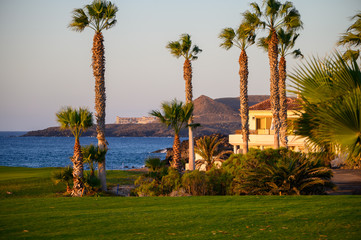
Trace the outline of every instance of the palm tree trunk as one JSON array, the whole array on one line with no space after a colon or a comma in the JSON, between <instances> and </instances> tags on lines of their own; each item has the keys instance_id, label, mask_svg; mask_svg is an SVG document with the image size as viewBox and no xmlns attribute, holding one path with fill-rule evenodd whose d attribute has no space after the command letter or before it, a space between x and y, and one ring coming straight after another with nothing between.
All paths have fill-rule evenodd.
<instances>
[{"instance_id":1,"label":"palm tree trunk","mask_svg":"<svg viewBox=\"0 0 361 240\"><path fill-rule=\"evenodd\" d=\"M274 130L274 148L277 149L279 148L279 111L280 107L279 104L278 83L279 79L278 70L278 39L277 34L275 30L272 30L272 35L269 44L268 52L270 68L270 92L271 108L273 116Z\"/></svg>"},{"instance_id":2,"label":"palm tree trunk","mask_svg":"<svg viewBox=\"0 0 361 240\"><path fill-rule=\"evenodd\" d=\"M285 147L287 148L288 141L287 136L287 106L286 85L286 63L285 58L283 55L280 59L279 66L279 89L280 109L280 139L281 147Z\"/></svg>"},{"instance_id":3,"label":"palm tree trunk","mask_svg":"<svg viewBox=\"0 0 361 240\"><path fill-rule=\"evenodd\" d=\"M242 122L243 145L243 154L246 154L248 151L249 129L249 116L248 111L249 113L248 104L248 57L244 48L241 52L239 59L240 71L239 69L240 81L240 111Z\"/></svg>"},{"instance_id":4,"label":"palm tree trunk","mask_svg":"<svg viewBox=\"0 0 361 240\"><path fill-rule=\"evenodd\" d=\"M92 59L93 74L95 78L95 114L97 125L96 129L97 133L98 145L101 150L107 149L107 146L105 136L105 112L106 104L105 81L104 77L105 69L105 61L103 40L103 36L101 32L96 32L93 41L93 46L92 50L93 54ZM106 180L106 163L104 157L104 161L98 164L99 179L100 179L103 191L107 191Z\"/></svg>"},{"instance_id":5,"label":"palm tree trunk","mask_svg":"<svg viewBox=\"0 0 361 240\"><path fill-rule=\"evenodd\" d=\"M184 77L185 83L186 103L192 103L192 96L193 98L192 91L192 67L190 59L186 59L184 63L183 70ZM189 164L188 166L189 170L194 170L195 168L194 144L193 131L192 126L188 128L189 136ZM193 116L189 119L188 124L192 124L193 122Z\"/></svg>"},{"instance_id":6,"label":"palm tree trunk","mask_svg":"<svg viewBox=\"0 0 361 240\"><path fill-rule=\"evenodd\" d=\"M77 197L79 197L83 195L84 188L83 177L83 160L82 158L81 147L78 139L75 140L74 149L74 154L72 159L73 165L73 189L71 195Z\"/></svg>"},{"instance_id":7,"label":"palm tree trunk","mask_svg":"<svg viewBox=\"0 0 361 240\"><path fill-rule=\"evenodd\" d=\"M180 147L180 141L178 133L177 135L176 133L174 137L173 150L173 159L171 165L171 167L177 169L180 173L182 170L181 158Z\"/></svg>"}]
</instances>

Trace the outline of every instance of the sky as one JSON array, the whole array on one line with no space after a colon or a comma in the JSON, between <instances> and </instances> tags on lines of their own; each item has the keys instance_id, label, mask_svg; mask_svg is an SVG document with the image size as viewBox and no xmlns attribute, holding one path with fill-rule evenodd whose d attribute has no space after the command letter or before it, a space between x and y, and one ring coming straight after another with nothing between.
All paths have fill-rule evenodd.
<instances>
[{"instance_id":1,"label":"sky","mask_svg":"<svg viewBox=\"0 0 361 240\"><path fill-rule=\"evenodd\" d=\"M193 99L203 95L215 98L239 96L239 88L238 61L240 50L235 47L227 51L219 47L221 42L218 36L222 29L226 27L236 28L242 20L241 13L250 9L249 5L251 1L239 0L116 0L112 2L119 7L116 26L103 32L105 43L106 71L105 76L107 100L106 111L106 123L115 123L116 116L125 117L136 117L147 116L152 109L159 109L161 102L175 99L185 101L183 73L183 59L173 57L165 47L168 42L178 40L180 35L184 33L190 34L193 42L203 50L196 61L192 62L193 70ZM25 131L42 129L58 125L54 114L65 106L86 107L94 113L94 82L91 65L91 51L94 31L89 28L80 33L72 31L66 26L70 23L73 9L82 7L92 1L56 0L0 0L0 131ZM293 0L295 7L299 10L304 26L297 41L295 48L300 48L305 57L304 61L287 57L288 73L312 56L325 57L336 49L336 43L340 36L351 24L350 17L361 11L361 0ZM267 54L254 44L247 51L249 58L249 95L269 94L269 68ZM260 31L258 37L266 34Z\"/></svg>"}]
</instances>

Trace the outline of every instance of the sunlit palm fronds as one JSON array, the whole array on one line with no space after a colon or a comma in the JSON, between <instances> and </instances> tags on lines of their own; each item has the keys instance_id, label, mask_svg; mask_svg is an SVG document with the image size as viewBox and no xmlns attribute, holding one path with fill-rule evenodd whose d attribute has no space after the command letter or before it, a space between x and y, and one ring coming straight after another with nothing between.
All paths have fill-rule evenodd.
<instances>
[{"instance_id":1,"label":"sunlit palm fronds","mask_svg":"<svg viewBox=\"0 0 361 240\"><path fill-rule=\"evenodd\" d=\"M170 51L172 55L178 58L182 56L186 59L191 60L195 60L199 57L197 55L202 52L202 48L201 50L197 45L192 45L191 35L187 34L182 34L180 37L179 41L173 41L169 42L166 46Z\"/></svg>"},{"instance_id":2,"label":"sunlit palm fronds","mask_svg":"<svg viewBox=\"0 0 361 240\"><path fill-rule=\"evenodd\" d=\"M69 25L69 29L70 28L75 31L82 32L87 26L97 32L100 32L105 29L106 30L114 26L117 22L115 18L117 13L118 9L115 5L110 2L106 1L94 0L91 4L87 5L83 8L75 9L73 11L73 19Z\"/></svg>"},{"instance_id":3,"label":"sunlit palm fronds","mask_svg":"<svg viewBox=\"0 0 361 240\"><path fill-rule=\"evenodd\" d=\"M338 53L324 60L313 58L297 69L289 76L292 80L294 91L298 93L302 98L303 111L300 118L296 122L297 129L296 134L306 137L317 146L330 149L341 150L349 153L349 157L360 158L361 152L361 89L361 73L355 59L348 61L344 60L340 54Z\"/></svg>"},{"instance_id":4,"label":"sunlit palm fronds","mask_svg":"<svg viewBox=\"0 0 361 240\"><path fill-rule=\"evenodd\" d=\"M93 123L93 119L91 111L90 113L86 108L80 108L77 110L70 107L68 107L61 110L57 113L56 112L57 120L60 125L61 129L69 129L77 140L82 134L85 131L90 127L91 127Z\"/></svg>"}]
</instances>

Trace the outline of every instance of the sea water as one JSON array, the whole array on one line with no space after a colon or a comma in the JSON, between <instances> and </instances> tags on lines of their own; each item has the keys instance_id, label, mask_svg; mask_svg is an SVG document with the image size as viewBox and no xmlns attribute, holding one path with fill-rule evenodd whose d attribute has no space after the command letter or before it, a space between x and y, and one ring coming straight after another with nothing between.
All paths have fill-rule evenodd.
<instances>
[{"instance_id":1,"label":"sea water","mask_svg":"<svg viewBox=\"0 0 361 240\"><path fill-rule=\"evenodd\" d=\"M69 158L73 155L74 137L20 137L26 132L0 132L0 166L10 166L38 168L43 167L62 167L73 164ZM106 158L106 167L108 170L138 168L143 167L147 157L159 157L164 160L166 154L164 150L162 153L154 153L154 151L160 150L172 147L173 142L173 138L165 137L108 137L109 149ZM93 137L80 137L80 143L82 146L90 144L97 145L97 139Z\"/></svg>"}]
</instances>

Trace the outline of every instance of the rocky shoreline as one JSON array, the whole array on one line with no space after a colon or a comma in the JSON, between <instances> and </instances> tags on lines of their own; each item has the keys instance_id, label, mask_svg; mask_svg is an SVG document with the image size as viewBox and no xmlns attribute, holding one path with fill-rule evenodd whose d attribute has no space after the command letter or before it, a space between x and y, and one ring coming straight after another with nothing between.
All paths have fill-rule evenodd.
<instances>
[{"instance_id":1,"label":"rocky shoreline","mask_svg":"<svg viewBox=\"0 0 361 240\"><path fill-rule=\"evenodd\" d=\"M159 123L151 123L149 124L107 124L105 133L107 137L173 137L173 133L172 130L167 129ZM215 134L219 134L228 135L234 133L238 129L240 129L240 122L229 122L227 123L215 123L201 124L201 127L197 128L195 132L195 137L199 136ZM24 137L71 137L73 136L70 131L61 131L59 127L50 127L42 130L31 131L21 136ZM87 136L96 137L96 131L94 126L85 132L82 136ZM181 137L188 137L188 130L182 130L180 134Z\"/></svg>"}]
</instances>

